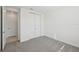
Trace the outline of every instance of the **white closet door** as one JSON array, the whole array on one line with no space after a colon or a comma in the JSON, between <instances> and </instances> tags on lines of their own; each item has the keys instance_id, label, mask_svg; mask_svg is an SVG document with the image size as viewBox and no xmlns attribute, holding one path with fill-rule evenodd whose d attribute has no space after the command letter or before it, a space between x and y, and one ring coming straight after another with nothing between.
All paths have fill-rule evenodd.
<instances>
[{"instance_id":1,"label":"white closet door","mask_svg":"<svg viewBox=\"0 0 79 59\"><path fill-rule=\"evenodd\" d=\"M40 21L40 15L35 14L34 16L34 20L35 24L34 22L35 26L35 34L34 32L35 36L35 37L39 37L41 33L40 34L41 30L40 24L41 26Z\"/></svg>"},{"instance_id":2,"label":"white closet door","mask_svg":"<svg viewBox=\"0 0 79 59\"><path fill-rule=\"evenodd\" d=\"M23 8L22 7L21 12L20 17L21 15L20 22L20 29L21 27L20 32L21 42L23 42L36 37L39 37L41 33L41 32L40 28L41 30L40 23L40 15L38 14L32 13L28 11L30 10L27 10Z\"/></svg>"},{"instance_id":3,"label":"white closet door","mask_svg":"<svg viewBox=\"0 0 79 59\"><path fill-rule=\"evenodd\" d=\"M28 32L27 30L28 34L27 32L29 39L34 38L34 15L29 13L28 16L28 20L27 18L28 22Z\"/></svg>"},{"instance_id":4,"label":"white closet door","mask_svg":"<svg viewBox=\"0 0 79 59\"><path fill-rule=\"evenodd\" d=\"M28 40L32 38L34 38L34 15L28 12L29 11L23 8L21 10L21 14L20 25L20 29L21 27L20 32L21 42L27 41Z\"/></svg>"}]
</instances>

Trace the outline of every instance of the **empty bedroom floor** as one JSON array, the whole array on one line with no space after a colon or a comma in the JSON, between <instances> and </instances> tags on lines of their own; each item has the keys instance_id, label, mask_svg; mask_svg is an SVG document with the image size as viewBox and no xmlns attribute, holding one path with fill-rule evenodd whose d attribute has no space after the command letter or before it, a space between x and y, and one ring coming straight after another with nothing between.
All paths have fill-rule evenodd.
<instances>
[{"instance_id":1,"label":"empty bedroom floor","mask_svg":"<svg viewBox=\"0 0 79 59\"><path fill-rule=\"evenodd\" d=\"M4 52L79 52L79 48L73 46L59 41L55 40L45 36L41 36L41 37L34 38L25 42L21 43L17 42L14 42L6 44L6 46Z\"/></svg>"}]
</instances>

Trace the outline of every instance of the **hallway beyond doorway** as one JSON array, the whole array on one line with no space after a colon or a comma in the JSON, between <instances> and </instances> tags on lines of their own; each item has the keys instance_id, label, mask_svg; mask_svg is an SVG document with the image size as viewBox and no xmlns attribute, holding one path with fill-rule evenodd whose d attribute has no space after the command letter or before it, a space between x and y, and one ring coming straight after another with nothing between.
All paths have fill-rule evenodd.
<instances>
[{"instance_id":1,"label":"hallway beyond doorway","mask_svg":"<svg viewBox=\"0 0 79 59\"><path fill-rule=\"evenodd\" d=\"M17 42L18 40L19 39L15 36L10 36L6 39L6 43L8 43Z\"/></svg>"}]
</instances>

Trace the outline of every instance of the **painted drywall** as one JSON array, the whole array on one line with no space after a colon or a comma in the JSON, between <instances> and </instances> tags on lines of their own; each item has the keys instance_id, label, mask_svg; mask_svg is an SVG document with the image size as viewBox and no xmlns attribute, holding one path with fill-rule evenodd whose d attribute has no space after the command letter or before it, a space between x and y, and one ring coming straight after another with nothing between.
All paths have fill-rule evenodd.
<instances>
[{"instance_id":1,"label":"painted drywall","mask_svg":"<svg viewBox=\"0 0 79 59\"><path fill-rule=\"evenodd\" d=\"M59 40L72 45L79 47L79 7L63 7L60 9L55 10L57 11L48 12L45 16L45 34L48 36L57 40Z\"/></svg>"},{"instance_id":2,"label":"painted drywall","mask_svg":"<svg viewBox=\"0 0 79 59\"><path fill-rule=\"evenodd\" d=\"M36 26L34 19L35 15L33 14L28 13L33 11L29 10L28 10L24 8L21 8L20 11L20 36L21 40L20 38L21 42L22 42L26 41L32 38L35 38L36 37L35 32L36 31L35 24ZM41 34L39 35L44 35L43 29L44 31L43 24L43 19L41 19L40 22L40 24L37 24L39 28L40 25L41 28L40 29L41 31L40 32ZM32 12L38 14L40 15L40 13L36 12ZM40 17L43 18L43 15Z\"/></svg>"}]
</instances>

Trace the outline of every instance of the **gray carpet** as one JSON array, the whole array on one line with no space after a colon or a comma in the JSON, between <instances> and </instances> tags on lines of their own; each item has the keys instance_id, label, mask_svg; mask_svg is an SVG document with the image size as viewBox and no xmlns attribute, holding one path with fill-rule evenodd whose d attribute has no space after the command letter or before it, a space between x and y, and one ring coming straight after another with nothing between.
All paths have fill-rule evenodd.
<instances>
[{"instance_id":1,"label":"gray carpet","mask_svg":"<svg viewBox=\"0 0 79 59\"><path fill-rule=\"evenodd\" d=\"M43 37L34 38L25 42L18 44L15 42L7 44L5 48L4 52L79 52L79 48L73 46L59 41L55 40L45 36L41 36Z\"/></svg>"}]
</instances>

